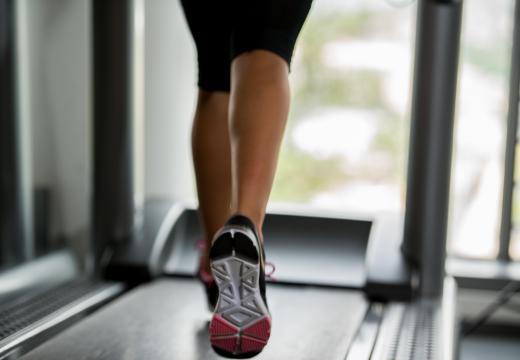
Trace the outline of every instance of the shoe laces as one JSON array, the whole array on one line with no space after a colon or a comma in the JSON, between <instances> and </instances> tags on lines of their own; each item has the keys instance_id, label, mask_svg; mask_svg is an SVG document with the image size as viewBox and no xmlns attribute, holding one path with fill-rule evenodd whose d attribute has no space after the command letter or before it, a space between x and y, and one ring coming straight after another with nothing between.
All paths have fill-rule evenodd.
<instances>
[{"instance_id":1,"label":"shoe laces","mask_svg":"<svg viewBox=\"0 0 520 360\"><path fill-rule=\"evenodd\" d=\"M270 279L268 280L276 281L276 278L272 275L275 273L276 269L276 267L274 263L269 261L265 261L265 265L266 269L269 265L271 271L265 273L266 278Z\"/></svg>"},{"instance_id":2,"label":"shoe laces","mask_svg":"<svg viewBox=\"0 0 520 360\"><path fill-rule=\"evenodd\" d=\"M194 248L201 251L205 250L207 245L205 239L201 238L195 242Z\"/></svg>"},{"instance_id":3,"label":"shoe laces","mask_svg":"<svg viewBox=\"0 0 520 360\"><path fill-rule=\"evenodd\" d=\"M202 254L206 249L207 248L205 239L201 238L196 241L194 247L200 252L199 263L198 276L205 284L209 286L213 284L215 281L211 272L208 272L203 264L206 259L203 258Z\"/></svg>"}]
</instances>

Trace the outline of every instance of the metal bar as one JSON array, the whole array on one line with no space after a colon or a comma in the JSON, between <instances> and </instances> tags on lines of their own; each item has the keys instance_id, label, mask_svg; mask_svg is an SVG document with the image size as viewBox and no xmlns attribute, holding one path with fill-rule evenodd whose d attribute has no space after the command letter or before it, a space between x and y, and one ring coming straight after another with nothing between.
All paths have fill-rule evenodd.
<instances>
[{"instance_id":1,"label":"metal bar","mask_svg":"<svg viewBox=\"0 0 520 360\"><path fill-rule=\"evenodd\" d=\"M34 310L35 306L43 317L35 321L27 320L24 327L6 337L0 341L0 359L16 359L25 353L37 347L51 338L121 294L126 289L123 284L114 282L106 283L94 283L88 280L78 280L72 283L66 283L54 289L54 294L58 293L62 296L55 296L52 300L52 304L57 308L47 314L42 314L42 303L46 304L48 309L50 304L48 298L36 297L31 298L26 295L25 299L26 303L30 299L35 302L41 301L38 305L22 309L26 311L31 315L39 314ZM9 328L10 323L3 321L2 326ZM70 284L70 288L65 288L66 284Z\"/></svg>"},{"instance_id":2,"label":"metal bar","mask_svg":"<svg viewBox=\"0 0 520 360\"><path fill-rule=\"evenodd\" d=\"M516 1L515 8L512 51L511 58L508 109L506 140L503 189L502 208L500 230L498 259L509 261L510 257L509 251L512 226L512 215L514 188L515 151L517 140L518 116L520 77L520 1Z\"/></svg>"},{"instance_id":3,"label":"metal bar","mask_svg":"<svg viewBox=\"0 0 520 360\"><path fill-rule=\"evenodd\" d=\"M93 215L93 243L95 258L99 265L106 250L118 244L130 241L134 230L134 208L133 133L133 96L134 92L132 44L133 26L133 0L93 0L93 53L94 145L94 174Z\"/></svg>"},{"instance_id":4,"label":"metal bar","mask_svg":"<svg viewBox=\"0 0 520 360\"><path fill-rule=\"evenodd\" d=\"M356 335L352 341L351 345L348 350L345 360L349 360L370 359L376 343L378 335L379 334L384 312L384 306L380 303L372 303L368 309L362 324L360 326Z\"/></svg>"},{"instance_id":5,"label":"metal bar","mask_svg":"<svg viewBox=\"0 0 520 360\"><path fill-rule=\"evenodd\" d=\"M10 299L15 299L22 294L47 286L49 287L57 285L64 282L71 281L80 276L80 266L74 253L69 250L62 250L50 253L36 259L30 260L3 272L0 275L0 293L3 301Z\"/></svg>"},{"instance_id":6,"label":"metal bar","mask_svg":"<svg viewBox=\"0 0 520 360\"><path fill-rule=\"evenodd\" d=\"M408 170L408 183L405 218L405 231L403 251L419 268L421 281L420 294L427 297L439 297L442 293L445 261L450 179L456 90L462 7L462 0L421 0L418 8L414 83Z\"/></svg>"},{"instance_id":7,"label":"metal bar","mask_svg":"<svg viewBox=\"0 0 520 360\"><path fill-rule=\"evenodd\" d=\"M0 265L6 265L21 262L31 257L31 241L26 209L28 196L27 176L22 167L22 131L18 106L18 77L16 33L16 4L14 0L0 0L0 250Z\"/></svg>"}]
</instances>

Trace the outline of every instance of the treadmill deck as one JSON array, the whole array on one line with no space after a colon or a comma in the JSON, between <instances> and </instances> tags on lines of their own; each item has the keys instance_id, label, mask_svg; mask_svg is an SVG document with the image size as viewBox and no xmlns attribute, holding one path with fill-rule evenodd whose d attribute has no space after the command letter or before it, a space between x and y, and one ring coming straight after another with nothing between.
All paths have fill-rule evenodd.
<instances>
[{"instance_id":1,"label":"treadmill deck","mask_svg":"<svg viewBox=\"0 0 520 360\"><path fill-rule=\"evenodd\" d=\"M208 338L208 325L211 314L208 310L202 286L193 279L162 279L152 283L138 287L24 356L22 360L51 360L70 359L87 360L91 359L102 360L144 359L165 360L179 359L188 360L221 359L211 349ZM290 287L268 283L267 293L269 305L273 319L271 338L265 349L256 359L286 359L313 360L318 359L343 360L355 334L366 313L368 305L362 293L338 289L327 289L312 287Z\"/></svg>"}]
</instances>

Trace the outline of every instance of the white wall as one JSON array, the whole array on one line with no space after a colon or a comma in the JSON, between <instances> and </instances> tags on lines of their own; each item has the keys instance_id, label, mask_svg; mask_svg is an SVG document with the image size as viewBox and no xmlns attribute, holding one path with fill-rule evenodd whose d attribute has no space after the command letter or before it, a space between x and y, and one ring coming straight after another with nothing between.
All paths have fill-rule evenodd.
<instances>
[{"instance_id":1,"label":"white wall","mask_svg":"<svg viewBox=\"0 0 520 360\"><path fill-rule=\"evenodd\" d=\"M145 192L146 196L167 196L180 199L191 197L193 193L190 142L190 126L195 104L196 84L196 59L195 50L178 0L146 0L145 43L146 54L145 93Z\"/></svg>"}]
</instances>

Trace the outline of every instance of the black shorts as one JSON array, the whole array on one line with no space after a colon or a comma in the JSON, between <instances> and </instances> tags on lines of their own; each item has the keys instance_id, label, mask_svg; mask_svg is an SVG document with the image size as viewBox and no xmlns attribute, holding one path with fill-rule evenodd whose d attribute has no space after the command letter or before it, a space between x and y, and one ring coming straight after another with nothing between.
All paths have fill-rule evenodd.
<instances>
[{"instance_id":1,"label":"black shorts","mask_svg":"<svg viewBox=\"0 0 520 360\"><path fill-rule=\"evenodd\" d=\"M212 91L230 91L230 75L231 61L242 53L259 49L268 50L280 56L290 65L293 51L298 35L310 9L312 0L181 0L184 11L188 24L196 45L198 58L198 84L201 89Z\"/></svg>"}]
</instances>

